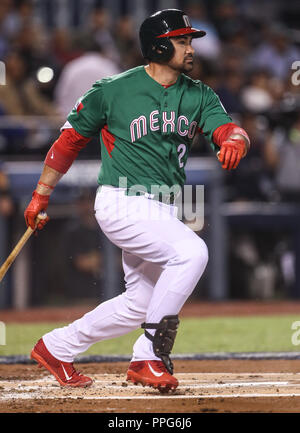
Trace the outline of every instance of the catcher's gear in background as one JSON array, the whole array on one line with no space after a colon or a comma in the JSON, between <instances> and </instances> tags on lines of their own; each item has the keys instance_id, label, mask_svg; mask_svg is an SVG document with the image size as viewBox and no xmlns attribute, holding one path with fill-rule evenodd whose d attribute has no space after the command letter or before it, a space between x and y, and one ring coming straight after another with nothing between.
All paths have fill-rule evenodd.
<instances>
[{"instance_id":1,"label":"catcher's gear in background","mask_svg":"<svg viewBox=\"0 0 300 433\"><path fill-rule=\"evenodd\" d=\"M232 138L225 141L221 144L220 152L219 150L218 155L218 159L222 164L222 168L230 170L235 169L238 165L245 152L246 142L242 139L236 139Z\"/></svg>"},{"instance_id":2,"label":"catcher's gear in background","mask_svg":"<svg viewBox=\"0 0 300 433\"><path fill-rule=\"evenodd\" d=\"M35 229L36 223L36 219L38 215L41 211L45 211L47 209L50 196L48 195L42 195L34 191L32 195L32 199L28 206L27 207L24 213L24 215L27 226L29 226L33 229ZM45 219L40 221L37 226L38 229L41 230L49 220L50 218L47 216Z\"/></svg>"},{"instance_id":3,"label":"catcher's gear in background","mask_svg":"<svg viewBox=\"0 0 300 433\"><path fill-rule=\"evenodd\" d=\"M139 34L141 49L144 58L160 63L161 62L168 62L172 57L174 53L174 48L169 38L170 37L185 35L189 35L195 38L199 38L205 36L207 32L193 28L192 28L188 17L183 11L175 9L167 9L153 14L142 23Z\"/></svg>"}]
</instances>

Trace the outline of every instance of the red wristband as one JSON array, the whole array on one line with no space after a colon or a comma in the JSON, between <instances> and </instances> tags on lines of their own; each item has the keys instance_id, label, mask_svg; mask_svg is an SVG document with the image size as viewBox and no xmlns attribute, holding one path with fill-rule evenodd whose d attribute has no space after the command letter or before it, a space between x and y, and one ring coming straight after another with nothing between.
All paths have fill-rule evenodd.
<instances>
[{"instance_id":1,"label":"red wristband","mask_svg":"<svg viewBox=\"0 0 300 433\"><path fill-rule=\"evenodd\" d=\"M55 187L46 184L40 181L38 181L38 184L53 190L54 188Z\"/></svg>"},{"instance_id":2,"label":"red wristband","mask_svg":"<svg viewBox=\"0 0 300 433\"><path fill-rule=\"evenodd\" d=\"M250 139L249 139L248 135L244 129L233 123L229 123L222 125L215 130L213 134L213 139L214 143L218 145L220 147L224 141L228 140L231 134L239 134L245 137L248 142L250 143Z\"/></svg>"}]
</instances>

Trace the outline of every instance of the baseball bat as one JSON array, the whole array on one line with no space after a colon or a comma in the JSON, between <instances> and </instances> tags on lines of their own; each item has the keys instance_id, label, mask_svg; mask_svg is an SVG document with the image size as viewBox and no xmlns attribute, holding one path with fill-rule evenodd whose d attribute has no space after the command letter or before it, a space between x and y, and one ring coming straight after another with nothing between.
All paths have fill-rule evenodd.
<instances>
[{"instance_id":1,"label":"baseball bat","mask_svg":"<svg viewBox=\"0 0 300 433\"><path fill-rule=\"evenodd\" d=\"M27 241L35 230L36 229L33 229L29 226L14 248L6 260L2 265L0 269L0 282L1 282L11 265L14 261ZM40 212L37 217L36 220L36 227L39 222L40 221L46 218L47 218L47 214L44 212Z\"/></svg>"}]
</instances>

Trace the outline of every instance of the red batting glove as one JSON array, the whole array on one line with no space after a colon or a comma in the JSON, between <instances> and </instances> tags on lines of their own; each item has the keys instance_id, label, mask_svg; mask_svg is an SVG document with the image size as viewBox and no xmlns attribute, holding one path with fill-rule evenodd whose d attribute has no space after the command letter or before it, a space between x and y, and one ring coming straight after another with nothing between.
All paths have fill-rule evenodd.
<instances>
[{"instance_id":1,"label":"red batting glove","mask_svg":"<svg viewBox=\"0 0 300 433\"><path fill-rule=\"evenodd\" d=\"M235 169L238 165L240 161L244 154L246 145L243 139L232 139L225 140L221 145L220 150L218 153L218 159L222 164L222 168L228 170Z\"/></svg>"},{"instance_id":2,"label":"red batting glove","mask_svg":"<svg viewBox=\"0 0 300 433\"><path fill-rule=\"evenodd\" d=\"M43 220L41 220L37 226L36 228L36 219L38 215L41 211L45 211L47 209L50 196L48 195L42 195L34 191L32 195L32 199L25 211L24 214L25 219L27 227L30 226L33 230L37 228L37 229L41 230L49 220L50 219L48 216Z\"/></svg>"}]
</instances>

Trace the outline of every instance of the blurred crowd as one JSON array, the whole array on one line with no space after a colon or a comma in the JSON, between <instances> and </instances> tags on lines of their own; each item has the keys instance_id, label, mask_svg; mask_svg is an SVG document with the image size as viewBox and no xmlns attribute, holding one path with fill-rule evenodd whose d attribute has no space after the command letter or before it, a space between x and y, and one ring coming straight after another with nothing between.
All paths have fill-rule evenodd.
<instances>
[{"instance_id":1,"label":"blurred crowd","mask_svg":"<svg viewBox=\"0 0 300 433\"><path fill-rule=\"evenodd\" d=\"M192 78L201 80L213 88L236 123L245 128L251 138L251 150L234 173L228 173L225 182L225 201L231 201L300 202L300 15L299 2L295 0L286 1L280 0L175 0L168 2L168 7L176 7L185 10L194 26L207 31L207 37L194 40L195 56L195 66L191 74ZM139 47L138 30L140 22L153 11L164 8L163 1L136 2L123 0L112 2L93 0L0 0L0 159L27 157L41 159L57 136L60 127L80 96L97 80L144 63ZM209 155L212 151L202 136L197 136L191 152L193 156ZM96 137L79 157L99 158L99 147Z\"/></svg>"},{"instance_id":2,"label":"blurred crowd","mask_svg":"<svg viewBox=\"0 0 300 433\"><path fill-rule=\"evenodd\" d=\"M212 2L201 0L174 1L172 6L184 9L190 17L194 26L206 30L207 36L193 42L196 53L195 67L190 76L205 82L213 88L220 97L223 105L237 123L246 128L251 138L252 146L249 156L241 165L236 183L236 173L228 178L228 200L244 198L249 199L269 200L278 199L280 194L294 193L298 188L298 178L290 179L291 165L298 158L300 95L299 89L300 47L299 11L296 1L274 1L270 8L270 2L219 0ZM112 10L103 1L91 0L86 2L63 0L52 2L45 0L0 0L0 59L5 67L5 85L0 85L0 154L12 156L44 154L57 136L59 128L78 99L96 80L144 63L139 47L137 17L130 9L130 1L120 1L118 15ZM197 137L192 150L192 155L208 154L209 150L204 137ZM87 146L84 156L98 157L98 144ZM144 16L162 5L157 1L148 1L149 10L143 10ZM65 13L66 6L70 7L68 15L74 20L67 26L62 17ZM287 150L290 155L289 161L281 161ZM79 19L81 11L84 17Z\"/></svg>"}]
</instances>

